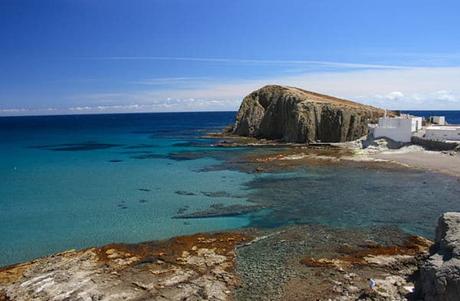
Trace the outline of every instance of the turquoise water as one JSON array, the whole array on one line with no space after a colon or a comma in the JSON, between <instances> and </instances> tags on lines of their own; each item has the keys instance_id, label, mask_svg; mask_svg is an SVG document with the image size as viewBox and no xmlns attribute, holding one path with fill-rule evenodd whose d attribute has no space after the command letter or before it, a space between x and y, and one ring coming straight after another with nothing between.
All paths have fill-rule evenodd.
<instances>
[{"instance_id":1,"label":"turquoise water","mask_svg":"<svg viewBox=\"0 0 460 301\"><path fill-rule=\"evenodd\" d=\"M158 128L158 124L165 121L154 120L135 121L129 126L119 124L106 128L103 121L98 127L77 123L67 128L59 126L62 120L52 120L53 126L39 122L38 126L14 128L12 124L3 125L0 161L0 266L72 248L78 248L114 242L136 242L204 231L237 228L249 224L248 217L215 218L183 220L170 218L181 208L188 205L188 211L206 209L217 200L201 193L225 191L241 197L242 185L250 179L251 175L233 171L197 172L201 169L216 162L211 158L178 161L166 158L169 153L184 151L191 148L174 145L195 139L201 132L194 128L190 133ZM235 197L220 197L217 201L225 204L243 203L246 199ZM228 124L232 115L219 114L218 126ZM96 143L118 145L109 148L93 149L99 147ZM193 192L194 196L176 194L178 190ZM213 124L202 124L211 131ZM143 132L142 127L147 127L152 133ZM143 155L149 155L153 158L138 159ZM115 118L134 118L122 115ZM58 144L77 144L64 146Z\"/></svg>"},{"instance_id":2,"label":"turquoise water","mask_svg":"<svg viewBox=\"0 0 460 301\"><path fill-rule=\"evenodd\" d=\"M295 223L316 223L339 227L367 227L377 225L394 225L412 233L431 236L438 216L445 211L460 210L458 199L460 193L459 182L455 178L416 171L379 170L353 167L331 167L303 166L294 171L273 173L250 173L247 169L235 167L234 161L245 154L261 150L212 147L213 140L200 138L204 133L219 130L233 122L234 112L215 113L139 114L76 116L0 118L0 266L22 261L73 248L80 248L114 242L135 242L159 239L198 232L240 228L248 226L271 227ZM214 204L253 204L253 201L267 208L251 214L228 217L185 219L174 219L174 215L207 209Z\"/></svg>"}]
</instances>

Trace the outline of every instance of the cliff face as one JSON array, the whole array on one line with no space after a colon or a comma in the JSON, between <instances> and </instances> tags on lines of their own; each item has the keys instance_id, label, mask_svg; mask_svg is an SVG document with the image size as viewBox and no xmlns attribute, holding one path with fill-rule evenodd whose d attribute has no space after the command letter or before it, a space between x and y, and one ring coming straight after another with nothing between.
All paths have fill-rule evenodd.
<instances>
[{"instance_id":1,"label":"cliff face","mask_svg":"<svg viewBox=\"0 0 460 301\"><path fill-rule=\"evenodd\" d=\"M282 140L286 142L310 143L319 141L324 142L340 142L354 140L367 134L367 123L376 121L384 112L383 110L350 101L302 90L298 88L270 85L253 92L245 97L238 112L233 132L238 135L277 140Z\"/></svg>"},{"instance_id":2,"label":"cliff face","mask_svg":"<svg viewBox=\"0 0 460 301\"><path fill-rule=\"evenodd\" d=\"M460 213L456 212L449 212L442 215L439 219L436 231L435 243L431 251L430 257L422 264L419 270L419 277L415 285L417 297L421 300L430 301L450 301L459 300L460 292Z\"/></svg>"}]
</instances>

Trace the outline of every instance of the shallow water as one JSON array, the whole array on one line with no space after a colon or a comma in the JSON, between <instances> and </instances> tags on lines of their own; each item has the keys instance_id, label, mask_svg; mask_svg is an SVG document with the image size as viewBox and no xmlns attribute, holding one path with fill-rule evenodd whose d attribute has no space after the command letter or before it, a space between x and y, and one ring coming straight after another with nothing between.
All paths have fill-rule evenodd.
<instances>
[{"instance_id":1,"label":"shallow water","mask_svg":"<svg viewBox=\"0 0 460 301\"><path fill-rule=\"evenodd\" d=\"M266 175L250 181L247 185L250 190L249 199L272 208L263 215L251 220L251 226L267 226L292 223L321 224L344 228L363 227L386 225L394 225L407 232L432 238L438 215L446 211L459 211L460 184L457 179L451 177L413 170L395 170L353 167L304 167L294 172L288 173Z\"/></svg>"},{"instance_id":2,"label":"shallow water","mask_svg":"<svg viewBox=\"0 0 460 301\"><path fill-rule=\"evenodd\" d=\"M247 153L264 151L253 149L215 148L209 145L213 140L199 138L203 133L219 130L233 121L235 112L217 113L141 114L43 117L0 118L0 266L26 260L71 248L80 248L112 242L139 242L198 232L240 228L246 226L271 227L293 223L316 223L340 227L349 227L379 225L396 225L407 231L431 237L439 213L449 210L460 210L458 180L449 177L416 171L384 170L349 167L303 167L293 171L254 174L233 167L225 168L225 162ZM250 204L248 200L268 207L256 213L238 216L194 219L174 219L174 215L207 209L213 204Z\"/></svg>"}]
</instances>

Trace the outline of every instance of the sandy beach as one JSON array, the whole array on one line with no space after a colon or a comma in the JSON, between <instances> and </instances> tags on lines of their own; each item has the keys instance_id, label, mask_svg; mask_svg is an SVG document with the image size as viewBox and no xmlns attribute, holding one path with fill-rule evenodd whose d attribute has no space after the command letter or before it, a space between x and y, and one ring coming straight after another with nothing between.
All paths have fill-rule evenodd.
<instances>
[{"instance_id":1,"label":"sandy beach","mask_svg":"<svg viewBox=\"0 0 460 301\"><path fill-rule=\"evenodd\" d=\"M406 152L402 151L386 151L379 153L369 155L370 158L378 160L387 160L411 167L423 169L455 176L460 178L460 156L456 153L446 153L430 151L419 150L415 151Z\"/></svg>"}]
</instances>

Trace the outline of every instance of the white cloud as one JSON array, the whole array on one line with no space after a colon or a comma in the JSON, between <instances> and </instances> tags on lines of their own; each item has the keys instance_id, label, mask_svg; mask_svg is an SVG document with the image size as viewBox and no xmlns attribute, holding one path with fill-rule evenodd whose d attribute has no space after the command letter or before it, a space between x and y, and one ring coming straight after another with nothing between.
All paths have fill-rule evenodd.
<instances>
[{"instance_id":1,"label":"white cloud","mask_svg":"<svg viewBox=\"0 0 460 301\"><path fill-rule=\"evenodd\" d=\"M460 100L460 96L456 95L450 91L442 90L438 91L437 91L433 94L435 94L435 99L442 101L453 102L459 102Z\"/></svg>"},{"instance_id":2,"label":"white cloud","mask_svg":"<svg viewBox=\"0 0 460 301\"><path fill-rule=\"evenodd\" d=\"M216 100L225 100L229 105L233 105L233 109L237 109L243 97L252 91L267 84L280 84L294 86L318 92L337 96L391 109L460 109L460 86L457 82L460 78L460 67L453 67L449 68L420 68L389 70L360 70L344 72L331 72L311 73L289 76L284 76L253 80L244 80L225 83L209 83L204 87L175 90L159 90L139 93L138 98L159 98L166 94L170 97L177 98L185 98L189 97L201 99Z\"/></svg>"},{"instance_id":3,"label":"white cloud","mask_svg":"<svg viewBox=\"0 0 460 301\"><path fill-rule=\"evenodd\" d=\"M154 56L112 56L110 57L82 57L77 59L90 60L143 60L166 61L175 61L198 62L204 62L226 64L260 65L315 65L332 67L343 68L381 69L405 69L410 67L405 66L395 65L374 64L350 63L329 61L309 60L304 60L260 59L249 59L227 58L216 58L194 57L176 57Z\"/></svg>"},{"instance_id":4,"label":"white cloud","mask_svg":"<svg viewBox=\"0 0 460 301\"><path fill-rule=\"evenodd\" d=\"M394 100L403 99L405 97L404 93L403 93L399 91L393 91L395 92L391 92L385 95L377 95L376 97L389 100Z\"/></svg>"},{"instance_id":5,"label":"white cloud","mask_svg":"<svg viewBox=\"0 0 460 301\"><path fill-rule=\"evenodd\" d=\"M164 85L185 84L194 84L199 83L203 81L209 80L209 77L165 77L161 78L149 78L137 81L130 82L134 84L145 85Z\"/></svg>"},{"instance_id":6,"label":"white cloud","mask_svg":"<svg viewBox=\"0 0 460 301\"><path fill-rule=\"evenodd\" d=\"M156 86L141 90L133 90L140 86L135 86L128 90L120 92L93 93L69 96L67 101L77 104L66 110L69 112L89 113L106 112L192 111L221 110L237 110L243 97L252 91L268 84L279 84L299 87L304 89L349 99L383 108L404 110L413 109L439 110L444 109L460 110L460 67L425 67L427 68L393 69L383 69L344 71L315 72L293 75L282 74L278 76L248 80L236 80L221 82L214 80L209 80L198 81L197 85L182 85L160 88ZM12 110L22 110L13 108L0 109L1 114L23 114ZM65 109L59 109L55 113L65 112ZM43 108L35 110L43 113ZM164 78L158 81L168 81Z\"/></svg>"},{"instance_id":7,"label":"white cloud","mask_svg":"<svg viewBox=\"0 0 460 301\"><path fill-rule=\"evenodd\" d=\"M243 97L252 91L268 84L279 84L299 87L304 89L332 95L390 109L460 109L460 86L458 82L460 75L460 66L450 68L420 68L389 70L359 70L344 72L328 72L308 73L297 75L275 77L253 80L244 80L228 82L207 81L200 85L188 87L144 90L134 92L116 93L98 93L73 97L82 102L90 100L90 101L114 103L135 103L140 105L139 109L184 111L195 110L237 110ZM108 109L129 109L108 106Z\"/></svg>"},{"instance_id":8,"label":"white cloud","mask_svg":"<svg viewBox=\"0 0 460 301\"><path fill-rule=\"evenodd\" d=\"M25 112L29 110L25 108L24 108L7 108L3 109L0 109L0 113L16 113Z\"/></svg>"},{"instance_id":9,"label":"white cloud","mask_svg":"<svg viewBox=\"0 0 460 301\"><path fill-rule=\"evenodd\" d=\"M56 108L49 107L47 108L0 108L0 116L3 115L7 116L26 115L39 115L54 114L60 111Z\"/></svg>"}]
</instances>

